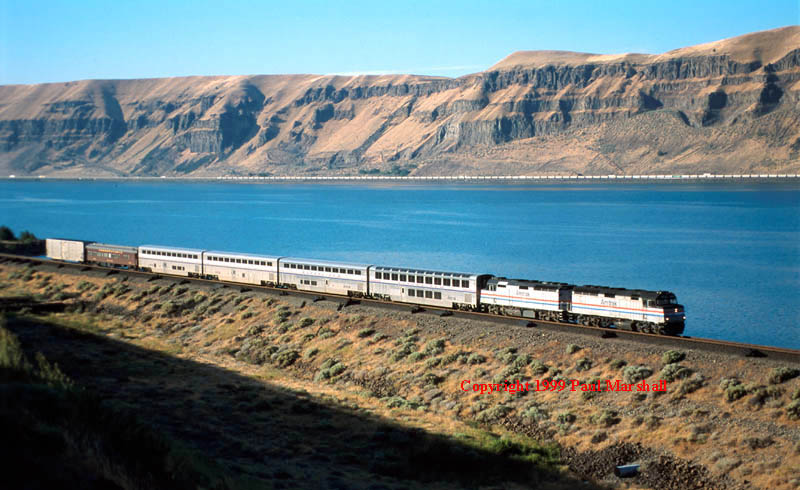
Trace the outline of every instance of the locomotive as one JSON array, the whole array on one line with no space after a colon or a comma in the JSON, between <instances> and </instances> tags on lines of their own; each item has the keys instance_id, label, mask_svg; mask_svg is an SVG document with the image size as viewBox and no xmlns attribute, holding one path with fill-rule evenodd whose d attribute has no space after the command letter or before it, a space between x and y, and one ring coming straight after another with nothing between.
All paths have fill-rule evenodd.
<instances>
[{"instance_id":1,"label":"locomotive","mask_svg":"<svg viewBox=\"0 0 800 490\"><path fill-rule=\"evenodd\" d=\"M129 269L178 276L212 279L235 283L287 288L305 291L378 299L419 306L429 306L570 323L667 335L679 335L683 333L685 322L685 310L670 291L655 291L506 278L487 274L473 274L322 260L150 245L134 247L75 240L48 238L46 242L46 256L52 259Z\"/></svg>"}]
</instances>

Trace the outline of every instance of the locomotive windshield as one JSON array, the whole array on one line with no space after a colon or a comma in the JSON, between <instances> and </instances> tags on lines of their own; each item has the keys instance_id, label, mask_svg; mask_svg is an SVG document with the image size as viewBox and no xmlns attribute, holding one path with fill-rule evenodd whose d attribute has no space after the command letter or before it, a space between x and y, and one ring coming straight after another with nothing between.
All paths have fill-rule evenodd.
<instances>
[{"instance_id":1,"label":"locomotive windshield","mask_svg":"<svg viewBox=\"0 0 800 490\"><path fill-rule=\"evenodd\" d=\"M657 297L656 301L656 305L659 306L673 305L677 304L677 300L675 295L671 293L665 293L667 294L662 294Z\"/></svg>"}]
</instances>

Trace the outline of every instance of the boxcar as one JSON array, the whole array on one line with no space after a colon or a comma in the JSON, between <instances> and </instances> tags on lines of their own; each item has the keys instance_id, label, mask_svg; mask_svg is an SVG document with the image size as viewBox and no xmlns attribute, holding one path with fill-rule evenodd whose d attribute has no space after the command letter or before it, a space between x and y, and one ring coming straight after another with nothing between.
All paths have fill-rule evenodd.
<instances>
[{"instance_id":1,"label":"boxcar","mask_svg":"<svg viewBox=\"0 0 800 490\"><path fill-rule=\"evenodd\" d=\"M203 275L210 279L214 279L260 285L276 285L278 281L278 261L280 257L216 251L206 251L202 253L203 261Z\"/></svg>"},{"instance_id":2,"label":"boxcar","mask_svg":"<svg viewBox=\"0 0 800 490\"><path fill-rule=\"evenodd\" d=\"M144 270L159 273L182 276L199 277L203 276L202 265L202 256L203 250L195 249L177 248L153 245L143 245L138 248L139 260L139 267Z\"/></svg>"},{"instance_id":3,"label":"boxcar","mask_svg":"<svg viewBox=\"0 0 800 490\"><path fill-rule=\"evenodd\" d=\"M287 257L279 259L279 276L281 285L302 290L321 292L359 297L364 296L368 293L368 284L367 280L369 266L365 264L349 263Z\"/></svg>"},{"instance_id":4,"label":"boxcar","mask_svg":"<svg viewBox=\"0 0 800 490\"><path fill-rule=\"evenodd\" d=\"M85 246L86 256L86 262L108 266L135 269L138 265L138 249L135 247L96 243L92 243Z\"/></svg>"},{"instance_id":5,"label":"boxcar","mask_svg":"<svg viewBox=\"0 0 800 490\"><path fill-rule=\"evenodd\" d=\"M51 259L75 262L84 262L85 258L85 250L86 244L91 243L87 241L63 239L46 238L46 256Z\"/></svg>"},{"instance_id":6,"label":"boxcar","mask_svg":"<svg viewBox=\"0 0 800 490\"><path fill-rule=\"evenodd\" d=\"M371 296L399 302L462 309L478 309L479 292L489 275L482 275L435 271L379 266L372 266L370 271L369 283Z\"/></svg>"}]
</instances>

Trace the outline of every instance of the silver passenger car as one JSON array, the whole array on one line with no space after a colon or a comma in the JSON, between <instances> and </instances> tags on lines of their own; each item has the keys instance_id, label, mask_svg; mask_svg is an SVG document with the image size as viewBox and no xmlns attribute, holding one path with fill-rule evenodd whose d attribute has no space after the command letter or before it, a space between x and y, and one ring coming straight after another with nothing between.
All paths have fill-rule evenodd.
<instances>
[{"instance_id":1,"label":"silver passenger car","mask_svg":"<svg viewBox=\"0 0 800 490\"><path fill-rule=\"evenodd\" d=\"M206 251L202 253L203 261L203 275L208 278L241 283L272 286L278 284L278 261L280 257L218 251Z\"/></svg>"},{"instance_id":2,"label":"silver passenger car","mask_svg":"<svg viewBox=\"0 0 800 490\"><path fill-rule=\"evenodd\" d=\"M202 256L203 250L160 246L156 245L143 245L139 247L139 267L144 270L160 273L180 276L199 277L203 276L202 265Z\"/></svg>"},{"instance_id":3,"label":"silver passenger car","mask_svg":"<svg viewBox=\"0 0 800 490\"><path fill-rule=\"evenodd\" d=\"M391 301L462 309L477 309L479 301L479 292L489 275L482 275L401 268L380 266L373 266L370 270L370 294L374 297L393 300Z\"/></svg>"},{"instance_id":4,"label":"silver passenger car","mask_svg":"<svg viewBox=\"0 0 800 490\"><path fill-rule=\"evenodd\" d=\"M310 259L284 257L279 259L279 276L281 285L301 290L320 292L358 297L367 295L368 289L367 281L369 265Z\"/></svg>"}]
</instances>

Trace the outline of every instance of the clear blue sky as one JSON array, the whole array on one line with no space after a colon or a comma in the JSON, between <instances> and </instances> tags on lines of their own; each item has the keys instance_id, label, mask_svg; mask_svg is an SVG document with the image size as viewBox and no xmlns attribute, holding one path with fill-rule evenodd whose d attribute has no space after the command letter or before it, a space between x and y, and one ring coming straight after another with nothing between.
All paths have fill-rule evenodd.
<instances>
[{"instance_id":1,"label":"clear blue sky","mask_svg":"<svg viewBox=\"0 0 800 490\"><path fill-rule=\"evenodd\" d=\"M0 0L0 84L52 82L94 78L136 78L199 75L301 73L407 73L452 76L481 71L516 50L554 49L603 53L636 52L656 53L751 32L800 23L800 0L741 1L737 0L587 1L394 1L204 1L94 1Z\"/></svg>"}]
</instances>

